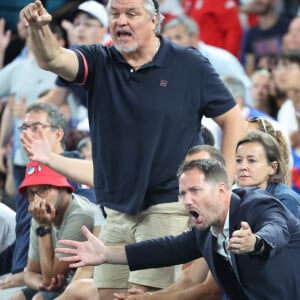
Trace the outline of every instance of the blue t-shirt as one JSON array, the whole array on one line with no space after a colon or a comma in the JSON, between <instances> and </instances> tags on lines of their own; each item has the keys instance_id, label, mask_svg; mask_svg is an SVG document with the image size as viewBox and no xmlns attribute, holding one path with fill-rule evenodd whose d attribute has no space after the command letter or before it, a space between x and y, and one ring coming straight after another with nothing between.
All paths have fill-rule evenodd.
<instances>
[{"instance_id":1,"label":"blue t-shirt","mask_svg":"<svg viewBox=\"0 0 300 300\"><path fill-rule=\"evenodd\" d=\"M161 45L153 60L147 63L137 70L128 64L114 46L95 45L91 46L81 46L76 51L79 63L79 71L76 80L88 90L88 114L93 148L92 148L94 167L94 185L98 202L105 206L134 216L151 205L177 201L178 189L177 169L184 158L189 148L199 143L199 134L202 116L217 117L234 107L236 103L206 58L196 49L189 47L182 47L160 36Z\"/></svg>"},{"instance_id":2,"label":"blue t-shirt","mask_svg":"<svg viewBox=\"0 0 300 300\"><path fill-rule=\"evenodd\" d=\"M267 186L266 190L275 197L283 203L299 220L300 218L300 195L286 185L282 183L274 184L276 183L271 183Z\"/></svg>"},{"instance_id":3,"label":"blue t-shirt","mask_svg":"<svg viewBox=\"0 0 300 300\"><path fill-rule=\"evenodd\" d=\"M274 25L270 28L266 30L260 29L258 25L250 29L246 34L245 41L245 46L243 52L246 54L254 54L256 58L259 58L267 55L279 53L281 50L282 39L283 35L287 32L290 20L282 17L280 17Z\"/></svg>"}]
</instances>

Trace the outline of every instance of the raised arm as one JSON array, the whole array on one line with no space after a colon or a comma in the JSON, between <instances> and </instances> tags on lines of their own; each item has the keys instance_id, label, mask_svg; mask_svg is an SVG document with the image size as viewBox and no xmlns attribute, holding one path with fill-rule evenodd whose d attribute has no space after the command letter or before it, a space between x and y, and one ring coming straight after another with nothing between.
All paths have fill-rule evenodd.
<instances>
[{"instance_id":1,"label":"raised arm","mask_svg":"<svg viewBox=\"0 0 300 300\"><path fill-rule=\"evenodd\" d=\"M30 130L23 130L22 135L20 139L27 154L29 159L37 161L48 166L69 179L81 184L85 184L92 187L94 185L93 176L93 163L90 161L81 159L69 158L52 152L48 141L44 134L43 130L41 128L38 132L38 136L35 138Z\"/></svg>"},{"instance_id":2,"label":"raised arm","mask_svg":"<svg viewBox=\"0 0 300 300\"><path fill-rule=\"evenodd\" d=\"M38 63L41 68L51 71L69 81L75 80L78 70L78 61L75 53L72 51L59 46L55 37L52 33L48 25L52 21L52 16L48 13L39 0L29 4L20 11L20 19L25 25L29 27L29 41Z\"/></svg>"}]
</instances>

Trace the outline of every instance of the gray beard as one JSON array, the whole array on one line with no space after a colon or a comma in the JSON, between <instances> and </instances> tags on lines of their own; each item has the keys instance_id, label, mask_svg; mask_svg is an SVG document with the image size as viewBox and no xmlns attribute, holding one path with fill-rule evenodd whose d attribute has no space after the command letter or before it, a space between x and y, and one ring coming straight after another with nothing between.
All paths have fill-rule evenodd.
<instances>
[{"instance_id":1,"label":"gray beard","mask_svg":"<svg viewBox=\"0 0 300 300\"><path fill-rule=\"evenodd\" d=\"M129 54L135 52L137 49L138 51L139 45L137 43L131 47L127 48L129 47L124 48L126 47L120 47L116 45L114 45L117 50L122 54Z\"/></svg>"}]
</instances>

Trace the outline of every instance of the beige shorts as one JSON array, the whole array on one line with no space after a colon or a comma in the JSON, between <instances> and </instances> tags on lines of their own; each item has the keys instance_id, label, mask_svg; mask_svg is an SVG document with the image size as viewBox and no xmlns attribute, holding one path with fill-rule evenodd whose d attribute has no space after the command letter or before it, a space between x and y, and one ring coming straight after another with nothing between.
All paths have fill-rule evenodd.
<instances>
[{"instance_id":1,"label":"beige shorts","mask_svg":"<svg viewBox=\"0 0 300 300\"><path fill-rule=\"evenodd\" d=\"M154 205L141 213L137 216L130 216L120 212L105 208L107 214L107 218L99 237L107 245L118 245L132 243L162 236L180 234L188 228L189 219L183 207L182 203L177 202L167 203ZM96 288L127 288L129 283L137 284L151 287L162 288L167 287L175 281L180 266L165 267L158 269L149 269L130 272L128 266L105 264L94 268L94 281L93 286Z\"/></svg>"}]
</instances>

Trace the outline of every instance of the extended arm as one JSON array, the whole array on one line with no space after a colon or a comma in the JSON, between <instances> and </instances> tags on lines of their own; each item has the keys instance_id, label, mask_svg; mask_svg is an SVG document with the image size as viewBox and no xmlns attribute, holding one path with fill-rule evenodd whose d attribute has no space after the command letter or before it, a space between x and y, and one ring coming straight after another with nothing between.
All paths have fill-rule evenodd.
<instances>
[{"instance_id":1,"label":"extended arm","mask_svg":"<svg viewBox=\"0 0 300 300\"><path fill-rule=\"evenodd\" d=\"M52 33L48 25L51 22L52 18L45 9L40 1L37 0L33 3L31 3L21 10L20 15L20 19L25 25L29 27L29 34L31 46L40 67L53 72L65 79L71 81L75 79L78 69L78 61L76 55L73 51L60 47L55 37Z\"/></svg>"},{"instance_id":2,"label":"extended arm","mask_svg":"<svg viewBox=\"0 0 300 300\"><path fill-rule=\"evenodd\" d=\"M87 185L92 186L94 185L93 178L93 162L81 159L68 158L58 154L52 152L48 141L44 134L43 130L41 128L38 132L38 136L35 138L30 130L24 130L20 139L27 154L30 159L34 160L46 165L70 179L78 183Z\"/></svg>"}]
</instances>

